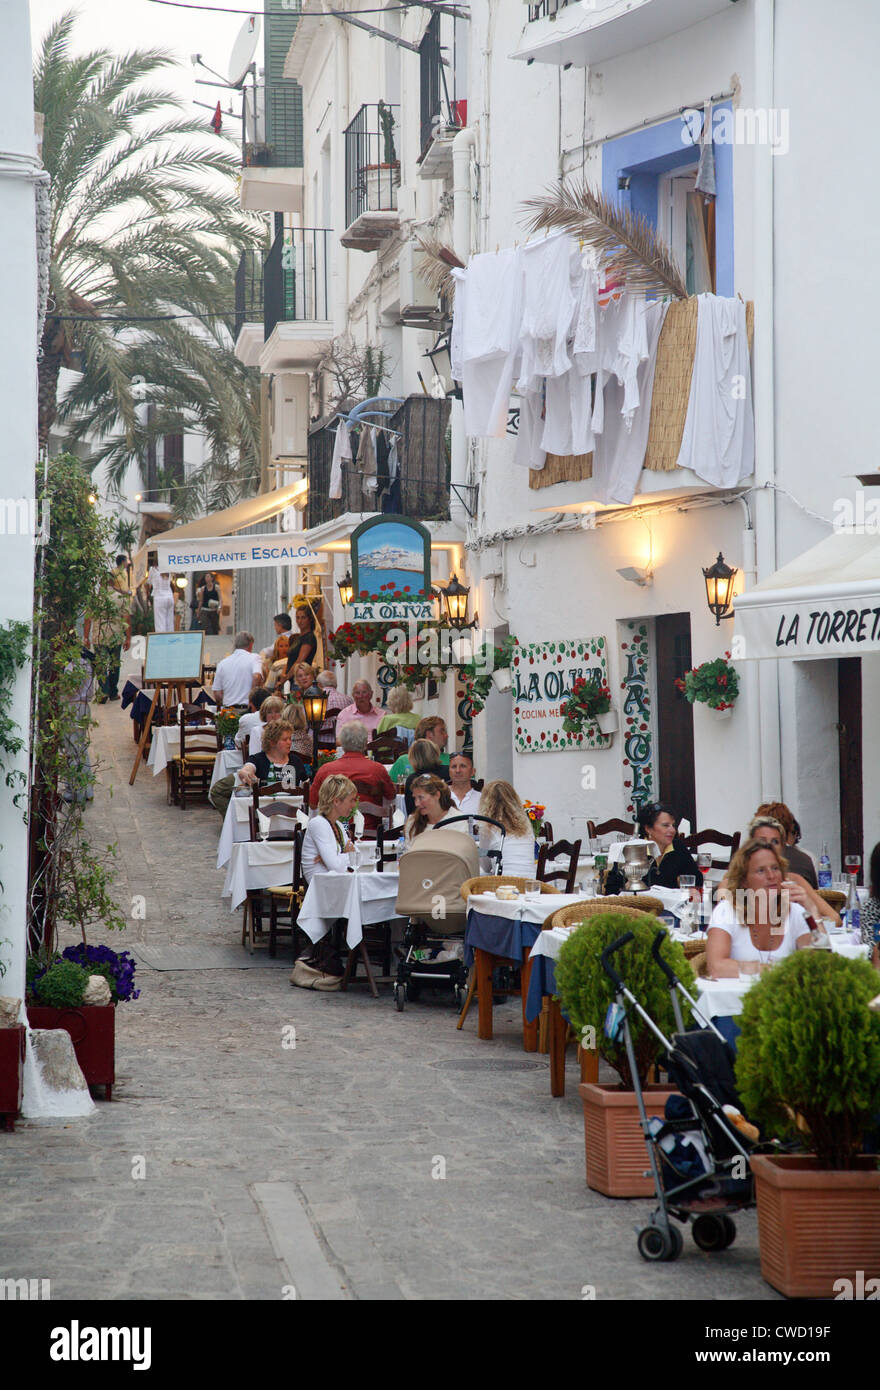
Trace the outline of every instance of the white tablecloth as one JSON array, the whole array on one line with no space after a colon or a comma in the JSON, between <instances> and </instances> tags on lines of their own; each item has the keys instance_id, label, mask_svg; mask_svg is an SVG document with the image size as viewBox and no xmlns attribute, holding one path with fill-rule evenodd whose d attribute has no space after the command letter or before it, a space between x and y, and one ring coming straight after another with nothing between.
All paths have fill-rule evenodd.
<instances>
[{"instance_id":1,"label":"white tablecloth","mask_svg":"<svg viewBox=\"0 0 880 1390\"><path fill-rule=\"evenodd\" d=\"M230 910L234 911L244 903L248 890L285 885L293 882L293 842L245 842L233 843L231 850L222 896L230 898Z\"/></svg>"},{"instance_id":2,"label":"white tablecloth","mask_svg":"<svg viewBox=\"0 0 880 1390\"><path fill-rule=\"evenodd\" d=\"M253 803L250 792L246 797L231 796L222 827L218 846L217 865L218 869L225 868L230 860L233 845L250 840L249 810ZM285 793L277 799L291 803L299 809L302 805L302 796L292 793ZM261 797L261 805L271 804L275 798Z\"/></svg>"},{"instance_id":3,"label":"white tablecloth","mask_svg":"<svg viewBox=\"0 0 880 1390\"><path fill-rule=\"evenodd\" d=\"M500 900L490 893L470 894L467 903L468 909L485 915L500 917L537 924L541 924L553 913L570 905L592 900L577 894L572 895L560 894L542 894L534 901L528 901L521 895L512 900Z\"/></svg>"},{"instance_id":4,"label":"white tablecloth","mask_svg":"<svg viewBox=\"0 0 880 1390\"><path fill-rule=\"evenodd\" d=\"M696 999L701 1012L706 1017L710 1019L721 1016L738 1015L742 1010L742 1002L747 991L758 977L757 975L748 981L737 978L715 980L698 978Z\"/></svg>"},{"instance_id":5,"label":"white tablecloth","mask_svg":"<svg viewBox=\"0 0 880 1390\"><path fill-rule=\"evenodd\" d=\"M243 756L240 750L236 749L223 749L217 754L212 775L211 786L218 780L235 772L243 766Z\"/></svg>"},{"instance_id":6,"label":"white tablecloth","mask_svg":"<svg viewBox=\"0 0 880 1390\"><path fill-rule=\"evenodd\" d=\"M530 953L531 957L542 955L554 960L558 959L561 948L577 924L568 927L554 928L542 931ZM704 942L705 936L690 936L673 929L669 934L674 940L682 942L693 940Z\"/></svg>"},{"instance_id":7,"label":"white tablecloth","mask_svg":"<svg viewBox=\"0 0 880 1390\"><path fill-rule=\"evenodd\" d=\"M165 725L167 726L152 727L152 741L147 763L155 776L164 770L169 763L180 755L180 732L178 724ZM217 767L219 759L224 756L231 757L230 751L222 750L215 764L212 782L217 779ZM241 755L237 754L239 761L237 765L241 766ZM198 731L195 726L193 730L194 735ZM213 738L213 729L209 734ZM232 770L231 764L228 770Z\"/></svg>"},{"instance_id":8,"label":"white tablecloth","mask_svg":"<svg viewBox=\"0 0 880 1390\"><path fill-rule=\"evenodd\" d=\"M351 873L320 873L313 876L299 914L298 923L314 943L325 936L337 918L347 918L346 941L350 950L362 941L364 926L395 919L399 877L397 871L386 869L381 875L375 871Z\"/></svg>"}]
</instances>

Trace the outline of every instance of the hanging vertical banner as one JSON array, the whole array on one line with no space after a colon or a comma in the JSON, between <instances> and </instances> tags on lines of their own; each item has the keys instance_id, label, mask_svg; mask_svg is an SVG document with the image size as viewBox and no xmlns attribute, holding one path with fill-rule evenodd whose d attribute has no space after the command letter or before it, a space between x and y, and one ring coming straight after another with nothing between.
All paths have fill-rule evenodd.
<instances>
[{"instance_id":1,"label":"hanging vertical banner","mask_svg":"<svg viewBox=\"0 0 880 1390\"><path fill-rule=\"evenodd\" d=\"M545 751L564 751L608 747L607 741L596 725L586 734L565 733L560 707L572 693L574 681L580 678L607 685L607 650L604 636L575 641L568 640L519 646L512 662L514 709L514 746L518 752Z\"/></svg>"}]
</instances>

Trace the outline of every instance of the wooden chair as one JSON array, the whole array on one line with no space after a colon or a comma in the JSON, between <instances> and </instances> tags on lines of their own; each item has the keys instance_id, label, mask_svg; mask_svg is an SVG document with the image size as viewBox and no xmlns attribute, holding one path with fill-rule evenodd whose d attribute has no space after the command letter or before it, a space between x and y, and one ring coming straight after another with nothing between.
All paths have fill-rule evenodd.
<instances>
[{"instance_id":1,"label":"wooden chair","mask_svg":"<svg viewBox=\"0 0 880 1390\"><path fill-rule=\"evenodd\" d=\"M302 828L297 824L293 836L293 865L291 885L271 887L265 891L269 902L269 934L268 953L271 958L276 957L278 932L284 929L284 918L287 924L284 934L289 936L296 956L295 946L298 929L298 914L305 896L306 886L302 871L302 846L304 835Z\"/></svg>"},{"instance_id":2,"label":"wooden chair","mask_svg":"<svg viewBox=\"0 0 880 1390\"><path fill-rule=\"evenodd\" d=\"M536 877L540 882L552 882L560 879L565 881L564 892L568 894L574 893L578 863L582 843L581 839L573 843L564 840L543 844L540 848L537 864ZM567 868L548 871L547 866L550 861L566 856L570 859Z\"/></svg>"},{"instance_id":3,"label":"wooden chair","mask_svg":"<svg viewBox=\"0 0 880 1390\"><path fill-rule=\"evenodd\" d=\"M266 837L269 841L294 839L296 829L300 829L298 818L298 807L289 801L274 798L271 804L259 806L259 789L255 786L253 803L249 808L250 838L252 842L260 840L259 821L260 813L270 821L270 828Z\"/></svg>"},{"instance_id":4,"label":"wooden chair","mask_svg":"<svg viewBox=\"0 0 880 1390\"><path fill-rule=\"evenodd\" d=\"M732 836L712 829L708 829L690 835L684 838L683 843L692 855L699 853L701 845L710 845L730 848L729 859L712 859L712 867L718 869L726 869L739 846L741 838L740 832L736 832Z\"/></svg>"},{"instance_id":5,"label":"wooden chair","mask_svg":"<svg viewBox=\"0 0 880 1390\"><path fill-rule=\"evenodd\" d=\"M614 833L619 833L631 838L635 835L637 825L616 818L612 818L606 821L598 823L591 820L587 821L588 836L591 841L599 839L603 835Z\"/></svg>"},{"instance_id":6,"label":"wooden chair","mask_svg":"<svg viewBox=\"0 0 880 1390\"><path fill-rule=\"evenodd\" d=\"M188 728L185 718L180 725L180 755L174 761L176 771L173 778L176 782L181 810L185 809L188 788L193 787L198 795L208 798L217 751L216 733L213 719L209 716L206 722L193 729Z\"/></svg>"},{"instance_id":7,"label":"wooden chair","mask_svg":"<svg viewBox=\"0 0 880 1390\"><path fill-rule=\"evenodd\" d=\"M337 709L328 714L319 730L318 741L318 751L331 752L337 748L336 725L341 710ZM332 726L328 730L327 726L328 723Z\"/></svg>"},{"instance_id":8,"label":"wooden chair","mask_svg":"<svg viewBox=\"0 0 880 1390\"><path fill-rule=\"evenodd\" d=\"M524 892L526 884L533 881L522 877L506 875L482 875L467 880L461 885L460 893L466 903L470 895L494 889L501 885L511 885L517 887L520 892ZM476 969L472 968L469 973L467 993L456 1027L460 1030L464 1023L476 990ZM557 895L559 891L553 884L539 881L541 894Z\"/></svg>"},{"instance_id":9,"label":"wooden chair","mask_svg":"<svg viewBox=\"0 0 880 1390\"><path fill-rule=\"evenodd\" d=\"M408 749L406 743L398 739L392 730L373 738L366 746L366 755L385 765L391 765L401 756L407 753Z\"/></svg>"},{"instance_id":10,"label":"wooden chair","mask_svg":"<svg viewBox=\"0 0 880 1390\"><path fill-rule=\"evenodd\" d=\"M836 912L840 914L846 903L846 895L839 890L827 889L818 889L818 896Z\"/></svg>"}]
</instances>

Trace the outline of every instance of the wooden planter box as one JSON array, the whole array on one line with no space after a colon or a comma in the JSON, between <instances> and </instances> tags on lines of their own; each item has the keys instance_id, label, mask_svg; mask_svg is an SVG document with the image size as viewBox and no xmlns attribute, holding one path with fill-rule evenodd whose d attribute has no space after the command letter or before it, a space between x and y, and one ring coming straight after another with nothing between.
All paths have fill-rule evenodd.
<instances>
[{"instance_id":1,"label":"wooden planter box","mask_svg":"<svg viewBox=\"0 0 880 1390\"><path fill-rule=\"evenodd\" d=\"M654 1195L653 1179L643 1175L650 1170L650 1161L639 1117L635 1093L620 1090L614 1086L594 1083L579 1084L579 1092L583 1100L587 1183L592 1189L612 1197L640 1197ZM673 1086L650 1085L645 1089L644 1096L648 1117L663 1117L668 1096L676 1092Z\"/></svg>"},{"instance_id":2,"label":"wooden planter box","mask_svg":"<svg viewBox=\"0 0 880 1390\"><path fill-rule=\"evenodd\" d=\"M856 1288L858 1272L862 1272L861 1288L871 1279L880 1279L880 1174L875 1156L862 1155L856 1171L831 1171L820 1169L813 1155L753 1156L750 1161L755 1180L762 1278L787 1297L833 1299L841 1290L834 1287L837 1281L848 1280Z\"/></svg>"},{"instance_id":3,"label":"wooden planter box","mask_svg":"<svg viewBox=\"0 0 880 1390\"><path fill-rule=\"evenodd\" d=\"M15 1118L20 1113L23 1091L23 1066L26 1048L26 1030L23 1024L0 1029L0 1117L7 1131L13 1131Z\"/></svg>"},{"instance_id":4,"label":"wooden planter box","mask_svg":"<svg viewBox=\"0 0 880 1390\"><path fill-rule=\"evenodd\" d=\"M33 1029L51 1029L64 1028L71 1036L77 1061L88 1085L104 1085L106 1100L112 1100L112 1087L115 1081L115 1004L100 1006L81 1006L62 1009L39 1005L27 1005L28 1022Z\"/></svg>"}]
</instances>

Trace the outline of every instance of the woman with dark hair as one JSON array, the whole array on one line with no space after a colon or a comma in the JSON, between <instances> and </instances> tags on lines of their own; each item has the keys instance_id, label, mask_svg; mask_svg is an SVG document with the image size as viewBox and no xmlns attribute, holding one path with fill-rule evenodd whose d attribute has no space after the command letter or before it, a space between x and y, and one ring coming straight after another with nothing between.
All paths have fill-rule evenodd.
<instances>
[{"instance_id":1,"label":"woman with dark hair","mask_svg":"<svg viewBox=\"0 0 880 1390\"><path fill-rule=\"evenodd\" d=\"M880 970L880 841L873 848L870 858L867 879L870 894L862 906L860 915L862 943L873 945L872 963Z\"/></svg>"},{"instance_id":2,"label":"woman with dark hair","mask_svg":"<svg viewBox=\"0 0 880 1390\"><path fill-rule=\"evenodd\" d=\"M196 590L196 622L208 635L219 635L219 628L220 611L222 604L222 598L213 573L209 572L205 575L202 585Z\"/></svg>"},{"instance_id":3,"label":"woman with dark hair","mask_svg":"<svg viewBox=\"0 0 880 1390\"><path fill-rule=\"evenodd\" d=\"M702 877L695 861L677 833L678 817L671 805L657 802L640 808L638 819L638 838L654 842L655 855L642 879L648 887L655 885L670 888L678 887L678 878L682 875L693 875L698 885L702 883ZM606 881L606 893L614 894L626 891L626 878L621 868L615 865L609 872ZM691 893L691 898L699 898L699 889L695 886Z\"/></svg>"},{"instance_id":4,"label":"woman with dark hair","mask_svg":"<svg viewBox=\"0 0 880 1390\"><path fill-rule=\"evenodd\" d=\"M303 605L295 609L295 630L291 632L288 646L286 671L285 678L292 678L296 668L300 663L314 664L318 646L315 630L316 622L310 607Z\"/></svg>"}]
</instances>

